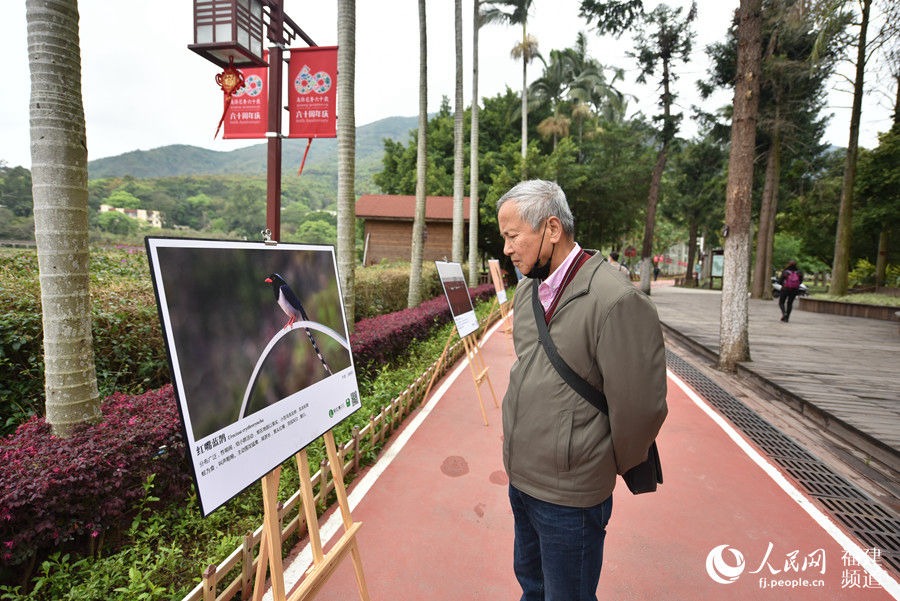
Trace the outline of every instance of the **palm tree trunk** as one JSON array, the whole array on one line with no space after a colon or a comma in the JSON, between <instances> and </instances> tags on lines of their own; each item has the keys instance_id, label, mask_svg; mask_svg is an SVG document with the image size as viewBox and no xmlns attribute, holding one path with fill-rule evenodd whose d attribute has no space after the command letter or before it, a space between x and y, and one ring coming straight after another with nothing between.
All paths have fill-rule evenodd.
<instances>
[{"instance_id":1,"label":"palm tree trunk","mask_svg":"<svg viewBox=\"0 0 900 601\"><path fill-rule=\"evenodd\" d=\"M850 256L850 248L852 236L852 215L853 193L857 169L858 147L862 97L864 92L864 80L866 53L866 40L870 9L872 0L862 0L862 16L857 50L856 69L854 87L854 96L852 105L849 137L842 188L836 235L831 284L829 294L842 295L847 294Z\"/></svg>"},{"instance_id":2,"label":"palm tree trunk","mask_svg":"<svg viewBox=\"0 0 900 601\"><path fill-rule=\"evenodd\" d=\"M412 308L418 305L421 299L421 275L424 251L425 216L426 212L426 186L427 166L426 162L427 100L427 46L426 5L425 0L418 0L419 20L420 54L419 77L419 104L417 150L416 204L411 244L410 280L408 294L408 307Z\"/></svg>"},{"instance_id":3,"label":"palm tree trunk","mask_svg":"<svg viewBox=\"0 0 900 601\"><path fill-rule=\"evenodd\" d=\"M468 256L470 285L477 285L478 279L478 267L477 263L478 255L478 207L479 199L478 195L479 173L478 161L479 157L479 110L478 87L478 72L479 58L478 54L479 38L479 32L481 24L480 7L480 0L473 0L473 38L472 61L473 66L470 138L470 178L469 229L469 251Z\"/></svg>"},{"instance_id":4,"label":"palm tree trunk","mask_svg":"<svg viewBox=\"0 0 900 601\"><path fill-rule=\"evenodd\" d=\"M527 51L523 51L522 75L521 110L522 115L521 122L521 155L523 163L522 166L522 178L527 179L527 166L526 161L527 157L528 137L528 114L527 91L527 64L529 59ZM526 26L524 21L522 25L523 37L523 49L527 48L528 44Z\"/></svg>"},{"instance_id":5,"label":"palm tree trunk","mask_svg":"<svg viewBox=\"0 0 900 601\"><path fill-rule=\"evenodd\" d=\"M338 270L341 283L346 320L351 332L354 324L355 300L356 233L355 228L355 16L355 0L338 0L338 113L340 117L337 124L338 154L337 227L338 232L337 249Z\"/></svg>"},{"instance_id":6,"label":"palm tree trunk","mask_svg":"<svg viewBox=\"0 0 900 601\"><path fill-rule=\"evenodd\" d=\"M462 32L462 0L455 0L454 4L455 20L455 104L454 127L454 165L453 192L452 245L451 254L453 262L462 264L464 260L464 216L463 207L464 185L464 141L463 137L464 111L463 88L463 55Z\"/></svg>"},{"instance_id":7,"label":"palm tree trunk","mask_svg":"<svg viewBox=\"0 0 900 601\"><path fill-rule=\"evenodd\" d=\"M750 216L759 96L759 84L761 68L761 0L741 0L739 10L737 70L733 106L732 134L726 195L723 286L721 304L719 356L717 366L721 370L733 372L738 362L750 360L748 329L748 282L750 235Z\"/></svg>"},{"instance_id":8,"label":"palm tree trunk","mask_svg":"<svg viewBox=\"0 0 900 601\"><path fill-rule=\"evenodd\" d=\"M44 344L46 418L56 435L66 436L79 423L95 421L101 418L92 341L89 278L88 197L86 132L81 87L79 24L77 0L26 0L29 64L31 75L30 128L35 231L39 264Z\"/></svg>"}]
</instances>

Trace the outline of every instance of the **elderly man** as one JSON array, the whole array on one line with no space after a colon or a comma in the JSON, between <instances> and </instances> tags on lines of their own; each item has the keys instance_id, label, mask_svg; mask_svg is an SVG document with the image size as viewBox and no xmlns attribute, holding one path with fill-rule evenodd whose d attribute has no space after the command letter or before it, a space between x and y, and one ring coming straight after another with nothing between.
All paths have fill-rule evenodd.
<instances>
[{"instance_id":1,"label":"elderly man","mask_svg":"<svg viewBox=\"0 0 900 601\"><path fill-rule=\"evenodd\" d=\"M656 310L651 301L596 252L582 249L574 238L574 221L563 191L553 182L534 180L517 184L498 201L498 224L504 243L504 252L524 275L514 299L514 344L517 358L511 370L509 386L503 402L504 464L510 480L509 495L515 523L514 570L523 590L522 601L594 601L602 565L605 531L612 509L612 493L618 476L643 461L667 414L664 342ZM539 339L537 318L543 317L561 358L580 376L607 397L608 416L572 389L554 368ZM543 316L533 310L532 288L537 286Z\"/></svg>"}]
</instances>

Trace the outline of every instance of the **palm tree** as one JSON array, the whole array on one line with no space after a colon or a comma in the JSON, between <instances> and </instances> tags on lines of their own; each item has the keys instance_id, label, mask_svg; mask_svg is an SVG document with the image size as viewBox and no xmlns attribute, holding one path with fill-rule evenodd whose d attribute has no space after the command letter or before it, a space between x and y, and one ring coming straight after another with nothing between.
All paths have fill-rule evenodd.
<instances>
[{"instance_id":1,"label":"palm tree","mask_svg":"<svg viewBox=\"0 0 900 601\"><path fill-rule=\"evenodd\" d=\"M527 33L527 25L528 15L534 0L497 0L487 3L493 6L489 11L491 21L502 21L510 25L522 25L522 40L514 46L510 55L515 59L522 58L522 72L521 113L522 117L521 138L521 154L523 161L523 178L526 174L525 159L527 155L528 138L527 125L528 106L527 97L527 65L539 56L537 38Z\"/></svg>"},{"instance_id":2,"label":"palm tree","mask_svg":"<svg viewBox=\"0 0 900 601\"><path fill-rule=\"evenodd\" d=\"M355 267L356 263L355 232L355 100L355 0L338 0L338 70L340 75L338 79L338 113L340 117L337 126L338 148L337 235L337 258L346 317L348 327L353 328L355 309Z\"/></svg>"},{"instance_id":3,"label":"palm tree","mask_svg":"<svg viewBox=\"0 0 900 601\"><path fill-rule=\"evenodd\" d=\"M725 371L734 371L738 362L749 360L748 311L748 274L750 254L750 227L753 173L759 100L761 61L761 0L741 0L738 15L738 49L727 185L725 225L723 229L724 243L724 265L720 323L720 341L717 367Z\"/></svg>"},{"instance_id":4,"label":"palm tree","mask_svg":"<svg viewBox=\"0 0 900 601\"><path fill-rule=\"evenodd\" d=\"M542 76L533 82L529 88L529 93L539 106L550 106L552 114L538 125L538 131L545 138L552 138L554 150L559 138L568 135L570 119L560 113L561 106L568 96L575 78L572 62L566 51L551 50L549 63L545 63L545 68Z\"/></svg>"},{"instance_id":5,"label":"palm tree","mask_svg":"<svg viewBox=\"0 0 900 601\"><path fill-rule=\"evenodd\" d=\"M468 256L470 285L476 285L478 275L477 256L479 188L479 147L478 143L479 127L478 68L479 62L478 50L479 46L479 30L486 20L482 13L479 0L473 0L473 38L472 61L473 65L470 137L470 179L469 230L469 251Z\"/></svg>"},{"instance_id":6,"label":"palm tree","mask_svg":"<svg viewBox=\"0 0 900 601\"><path fill-rule=\"evenodd\" d=\"M455 0L454 5L455 11L455 48L456 52L455 69L455 104L454 127L454 158L452 240L452 248L451 255L453 261L462 264L464 253L464 216L463 207L464 185L463 181L464 173L464 147L463 132L464 112L463 89L463 55L462 32L462 0Z\"/></svg>"},{"instance_id":7,"label":"palm tree","mask_svg":"<svg viewBox=\"0 0 900 601\"><path fill-rule=\"evenodd\" d=\"M426 4L425 0L418 1L419 20L420 53L419 78L419 103L417 149L416 201L411 244L410 280L408 294L408 307L412 308L418 305L421 299L421 275L424 250L425 219L426 209L426 186L427 168L426 164L427 96L427 47Z\"/></svg>"},{"instance_id":8,"label":"palm tree","mask_svg":"<svg viewBox=\"0 0 900 601\"><path fill-rule=\"evenodd\" d=\"M49 3L41 0L26 0L29 64L31 75L30 128L35 230L39 264L44 343L46 417L55 434L65 436L79 423L98 420L101 416L92 342L89 279L88 201L86 132L81 87L79 24L77 0L61 0Z\"/></svg>"},{"instance_id":9,"label":"palm tree","mask_svg":"<svg viewBox=\"0 0 900 601\"><path fill-rule=\"evenodd\" d=\"M527 174L527 168L525 161L527 156L528 136L528 105L527 82L527 65L540 55L538 49L538 43L535 37L527 33L523 33L523 40L512 49L511 53L511 57L515 59L522 58L522 81L521 108L521 154L523 162L523 179ZM523 22L523 32L525 31L526 24Z\"/></svg>"}]
</instances>

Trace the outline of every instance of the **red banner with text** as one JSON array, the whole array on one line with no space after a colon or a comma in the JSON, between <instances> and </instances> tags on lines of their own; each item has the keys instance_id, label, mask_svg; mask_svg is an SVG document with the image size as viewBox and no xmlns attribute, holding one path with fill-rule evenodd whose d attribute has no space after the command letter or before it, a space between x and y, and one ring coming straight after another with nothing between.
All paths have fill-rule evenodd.
<instances>
[{"instance_id":1,"label":"red banner with text","mask_svg":"<svg viewBox=\"0 0 900 601\"><path fill-rule=\"evenodd\" d=\"M336 137L337 46L291 49L288 73L288 81L290 117L289 138L307 138Z\"/></svg>"},{"instance_id":2,"label":"red banner with text","mask_svg":"<svg viewBox=\"0 0 900 601\"><path fill-rule=\"evenodd\" d=\"M245 83L233 96L225 117L223 138L232 139L265 138L268 124L268 66L258 68L241 68ZM264 59L268 61L268 52L264 52Z\"/></svg>"}]
</instances>

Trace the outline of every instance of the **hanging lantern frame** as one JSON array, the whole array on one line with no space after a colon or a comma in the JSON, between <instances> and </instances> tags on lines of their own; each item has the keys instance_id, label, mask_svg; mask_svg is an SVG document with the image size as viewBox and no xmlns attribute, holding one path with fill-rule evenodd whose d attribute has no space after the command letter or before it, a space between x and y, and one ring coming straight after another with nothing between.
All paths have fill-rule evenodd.
<instances>
[{"instance_id":1,"label":"hanging lantern frame","mask_svg":"<svg viewBox=\"0 0 900 601\"><path fill-rule=\"evenodd\" d=\"M187 47L220 67L227 68L232 62L235 67L263 67L269 65L263 57L264 29L264 0L194 0L194 43Z\"/></svg>"}]
</instances>

